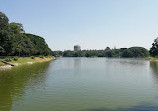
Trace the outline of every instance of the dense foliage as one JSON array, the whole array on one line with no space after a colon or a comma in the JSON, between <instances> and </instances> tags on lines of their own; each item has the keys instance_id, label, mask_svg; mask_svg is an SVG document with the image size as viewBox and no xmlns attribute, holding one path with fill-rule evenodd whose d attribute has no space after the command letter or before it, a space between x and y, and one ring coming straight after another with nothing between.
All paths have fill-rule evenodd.
<instances>
[{"instance_id":1,"label":"dense foliage","mask_svg":"<svg viewBox=\"0 0 158 111\"><path fill-rule=\"evenodd\" d=\"M9 23L9 19L8 18L4 13L0 12L0 56L17 56L22 56L39 55L50 55L52 52L50 48L48 46L43 38L36 35L30 34L25 33L24 28L23 30L23 25L19 23Z\"/></svg>"},{"instance_id":2,"label":"dense foliage","mask_svg":"<svg viewBox=\"0 0 158 111\"><path fill-rule=\"evenodd\" d=\"M158 57L158 38L157 38L153 41L155 42L152 44L152 48L151 46L149 53L150 51L150 55L154 57Z\"/></svg>"},{"instance_id":3,"label":"dense foliage","mask_svg":"<svg viewBox=\"0 0 158 111\"><path fill-rule=\"evenodd\" d=\"M26 38L29 38L32 44L33 48L33 53L32 51L33 55L50 55L52 52L50 48L48 46L43 38L39 36L31 34L24 34L28 37Z\"/></svg>"},{"instance_id":4,"label":"dense foliage","mask_svg":"<svg viewBox=\"0 0 158 111\"><path fill-rule=\"evenodd\" d=\"M149 51L147 49L140 47L131 47L131 48L124 50L122 54L122 57L148 57L149 55Z\"/></svg>"},{"instance_id":5,"label":"dense foliage","mask_svg":"<svg viewBox=\"0 0 158 111\"><path fill-rule=\"evenodd\" d=\"M54 51L53 54L55 56L71 57L123 57L128 58L137 57L135 58L148 57L149 55L149 54L148 50L142 47L133 47L129 48L111 49L108 47L104 50L89 50L75 51L71 51L69 50L61 52L62 51Z\"/></svg>"}]
</instances>

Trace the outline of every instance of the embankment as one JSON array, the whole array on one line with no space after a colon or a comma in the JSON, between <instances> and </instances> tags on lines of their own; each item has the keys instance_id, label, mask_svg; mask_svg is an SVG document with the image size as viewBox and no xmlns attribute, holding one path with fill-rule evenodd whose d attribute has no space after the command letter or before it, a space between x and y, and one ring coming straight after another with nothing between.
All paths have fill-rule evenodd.
<instances>
[{"instance_id":1,"label":"embankment","mask_svg":"<svg viewBox=\"0 0 158 111\"><path fill-rule=\"evenodd\" d=\"M15 67L21 65L28 64L32 64L41 62L45 62L50 61L55 59L55 57L51 56L50 57L46 57L40 58L41 57L36 57L33 59L29 57L21 58L20 58L16 61L12 60L8 62L7 63L7 64L1 61L6 61L4 59L0 59L0 70L11 69L9 68ZM8 64L10 64L14 65L12 66Z\"/></svg>"}]
</instances>

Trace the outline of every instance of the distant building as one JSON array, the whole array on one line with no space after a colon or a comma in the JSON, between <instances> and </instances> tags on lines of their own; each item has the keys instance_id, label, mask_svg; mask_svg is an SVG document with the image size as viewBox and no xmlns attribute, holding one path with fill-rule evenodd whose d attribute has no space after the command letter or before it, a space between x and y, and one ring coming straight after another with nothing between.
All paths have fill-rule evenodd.
<instances>
[{"instance_id":1,"label":"distant building","mask_svg":"<svg viewBox=\"0 0 158 111\"><path fill-rule=\"evenodd\" d=\"M80 51L81 49L82 48L78 45L75 45L74 47L74 51Z\"/></svg>"}]
</instances>

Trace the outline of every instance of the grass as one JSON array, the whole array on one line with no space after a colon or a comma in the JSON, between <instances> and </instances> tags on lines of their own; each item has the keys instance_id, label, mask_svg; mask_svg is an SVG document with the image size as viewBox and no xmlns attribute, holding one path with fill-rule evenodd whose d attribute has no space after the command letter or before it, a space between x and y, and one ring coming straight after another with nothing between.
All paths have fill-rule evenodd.
<instances>
[{"instance_id":1,"label":"grass","mask_svg":"<svg viewBox=\"0 0 158 111\"><path fill-rule=\"evenodd\" d=\"M145 58L145 60L156 61L158 61L158 58Z\"/></svg>"},{"instance_id":2,"label":"grass","mask_svg":"<svg viewBox=\"0 0 158 111\"><path fill-rule=\"evenodd\" d=\"M45 57L41 58L39 57L35 57L33 60L31 57L19 58L18 59L16 62L14 59L10 59L12 60L8 63L15 64L27 64L29 62L33 63L42 62L53 60L55 58L52 56L48 56L50 57ZM1 61L5 60L4 59L0 59L0 67L1 66L6 65L2 62Z\"/></svg>"},{"instance_id":3,"label":"grass","mask_svg":"<svg viewBox=\"0 0 158 111\"><path fill-rule=\"evenodd\" d=\"M0 59L0 67L1 66L6 65L2 62L1 61L5 60L4 59Z\"/></svg>"},{"instance_id":4,"label":"grass","mask_svg":"<svg viewBox=\"0 0 158 111\"><path fill-rule=\"evenodd\" d=\"M42 58L36 57L33 59L29 57L30 58L19 58L19 60L17 61L11 61L11 63L19 63L24 64L28 62L41 62L48 61L53 59L53 57L51 58Z\"/></svg>"}]
</instances>

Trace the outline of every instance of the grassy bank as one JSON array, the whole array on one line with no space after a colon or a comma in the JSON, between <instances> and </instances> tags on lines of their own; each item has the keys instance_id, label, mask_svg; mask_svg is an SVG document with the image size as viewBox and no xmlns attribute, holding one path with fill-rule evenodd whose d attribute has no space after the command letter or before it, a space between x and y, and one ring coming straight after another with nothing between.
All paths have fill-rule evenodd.
<instances>
[{"instance_id":1,"label":"grassy bank","mask_svg":"<svg viewBox=\"0 0 158 111\"><path fill-rule=\"evenodd\" d=\"M158 61L158 58L145 58L145 60L154 61Z\"/></svg>"},{"instance_id":2,"label":"grassy bank","mask_svg":"<svg viewBox=\"0 0 158 111\"><path fill-rule=\"evenodd\" d=\"M26 64L31 64L35 63L42 62L50 61L56 59L52 56L48 56L50 57L41 57L43 58L39 57L32 57L34 58L31 57L19 58L16 60L15 61L12 57L8 63L12 64L16 66ZM1 61L5 61L5 59L0 59L0 69L4 69L9 68L11 67L6 67L9 65L7 65Z\"/></svg>"},{"instance_id":3,"label":"grassy bank","mask_svg":"<svg viewBox=\"0 0 158 111\"><path fill-rule=\"evenodd\" d=\"M0 65L1 66L6 65L2 62L1 61L3 61L3 59L0 59Z\"/></svg>"}]
</instances>

